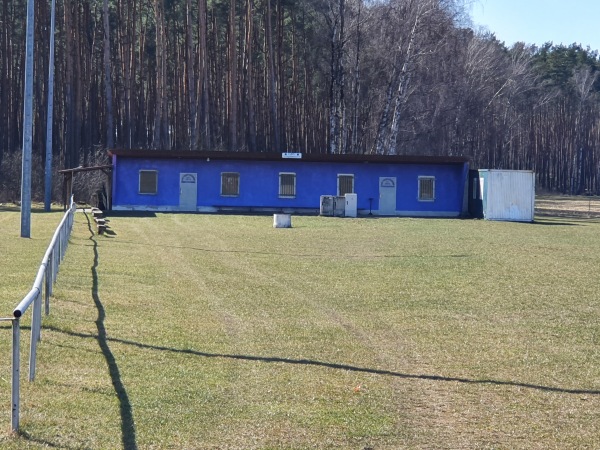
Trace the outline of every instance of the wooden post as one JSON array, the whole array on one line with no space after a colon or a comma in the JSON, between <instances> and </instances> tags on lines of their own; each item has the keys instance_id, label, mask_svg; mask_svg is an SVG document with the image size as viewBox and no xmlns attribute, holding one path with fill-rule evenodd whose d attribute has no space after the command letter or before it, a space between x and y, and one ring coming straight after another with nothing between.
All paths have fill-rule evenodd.
<instances>
[{"instance_id":1,"label":"wooden post","mask_svg":"<svg viewBox=\"0 0 600 450\"><path fill-rule=\"evenodd\" d=\"M62 199L64 211L66 211L67 197L67 185L66 187L67 179L67 174L63 172L63 176Z\"/></svg>"}]
</instances>

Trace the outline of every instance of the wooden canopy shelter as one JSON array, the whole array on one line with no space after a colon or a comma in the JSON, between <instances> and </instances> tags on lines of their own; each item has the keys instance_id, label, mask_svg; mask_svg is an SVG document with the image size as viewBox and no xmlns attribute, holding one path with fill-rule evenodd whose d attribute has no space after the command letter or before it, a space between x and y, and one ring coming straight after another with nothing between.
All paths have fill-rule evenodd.
<instances>
[{"instance_id":1,"label":"wooden canopy shelter","mask_svg":"<svg viewBox=\"0 0 600 450\"><path fill-rule=\"evenodd\" d=\"M75 174L80 172L101 171L106 175L108 179L106 184L107 188L107 202L106 206L110 211L111 207L112 173L113 165L100 165L102 166L85 167L81 167L60 170L58 171L63 177L63 204L65 211L73 192L73 182Z\"/></svg>"}]
</instances>

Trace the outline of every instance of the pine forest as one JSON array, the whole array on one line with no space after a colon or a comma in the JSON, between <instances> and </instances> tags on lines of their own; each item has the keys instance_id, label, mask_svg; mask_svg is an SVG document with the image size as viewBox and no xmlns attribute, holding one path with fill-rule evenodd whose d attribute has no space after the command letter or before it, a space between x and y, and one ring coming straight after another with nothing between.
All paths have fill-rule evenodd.
<instances>
[{"instance_id":1,"label":"pine forest","mask_svg":"<svg viewBox=\"0 0 600 450\"><path fill-rule=\"evenodd\" d=\"M465 0L56 0L54 108L51 127L54 170L108 163L108 148L194 151L340 153L469 156L472 168L527 169L537 173L538 190L568 194L600 194L600 61L597 51L581 44L532 46L523 42L508 46L491 33L473 28ZM0 10L0 202L19 199L23 134L26 21L27 0L3 0ZM33 198L43 198L49 73L51 0L35 1L33 112ZM60 192L56 176L54 191Z\"/></svg>"}]
</instances>

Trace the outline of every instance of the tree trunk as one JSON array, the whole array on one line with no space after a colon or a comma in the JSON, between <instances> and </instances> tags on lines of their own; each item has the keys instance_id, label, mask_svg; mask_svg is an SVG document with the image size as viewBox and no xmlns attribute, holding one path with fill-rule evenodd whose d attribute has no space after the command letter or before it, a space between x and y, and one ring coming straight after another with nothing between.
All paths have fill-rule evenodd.
<instances>
[{"instance_id":1,"label":"tree trunk","mask_svg":"<svg viewBox=\"0 0 600 450\"><path fill-rule=\"evenodd\" d=\"M66 115L65 120L63 156L63 160L64 168L69 168L76 167L76 161L77 159L75 147L75 135L77 132L75 125L74 79L74 64L75 54L74 46L75 32L73 28L72 0L64 0L65 50L66 69L65 78L65 111Z\"/></svg>"},{"instance_id":2,"label":"tree trunk","mask_svg":"<svg viewBox=\"0 0 600 450\"><path fill-rule=\"evenodd\" d=\"M211 115L210 106L209 90L207 32L208 21L207 14L207 5L206 0L198 0L198 32L199 38L198 61L199 78L198 87L200 102L200 124L196 129L196 133L201 133L202 137L203 146L205 150L211 149L212 143L210 115ZM196 142L201 142L196 137Z\"/></svg>"},{"instance_id":3,"label":"tree trunk","mask_svg":"<svg viewBox=\"0 0 600 450\"><path fill-rule=\"evenodd\" d=\"M342 134L344 110L344 72L343 61L344 43L345 37L344 33L345 15L345 0L336 0L335 5L333 0L329 0L330 16L329 20L330 24L330 43L331 49L330 74L330 97L329 101L330 105L329 118L329 153L334 154L343 152Z\"/></svg>"},{"instance_id":4,"label":"tree trunk","mask_svg":"<svg viewBox=\"0 0 600 450\"><path fill-rule=\"evenodd\" d=\"M245 74L247 119L248 148L250 152L257 152L256 129L256 121L255 117L256 101L254 79L254 69L253 60L254 56L253 52L254 28L253 19L254 21L254 0L247 0L246 27L246 34L245 41L246 45L245 54Z\"/></svg>"},{"instance_id":5,"label":"tree trunk","mask_svg":"<svg viewBox=\"0 0 600 450\"><path fill-rule=\"evenodd\" d=\"M354 85L353 94L352 117L351 153L359 153L359 116L360 86L360 67L361 45L361 17L363 0L358 0L356 24L356 54L354 70Z\"/></svg>"},{"instance_id":6,"label":"tree trunk","mask_svg":"<svg viewBox=\"0 0 600 450\"><path fill-rule=\"evenodd\" d=\"M187 87L187 92L184 92L189 112L188 134L187 135L190 150L197 150L198 146L198 134L196 133L197 121L196 81L194 71L194 57L192 11L192 0L186 0L186 54L185 59L186 63Z\"/></svg>"},{"instance_id":7,"label":"tree trunk","mask_svg":"<svg viewBox=\"0 0 600 450\"><path fill-rule=\"evenodd\" d=\"M410 67L412 63L413 53L413 48L418 27L421 17L420 5L410 34L409 40L405 54L403 64L399 76L398 88L396 94L394 112L389 134L388 154L395 155L398 153L397 140L399 129L402 109L406 100L407 90L411 77Z\"/></svg>"},{"instance_id":8,"label":"tree trunk","mask_svg":"<svg viewBox=\"0 0 600 450\"><path fill-rule=\"evenodd\" d=\"M166 149L168 146L168 124L166 114L166 42L164 19L164 7L163 0L155 0L154 4L155 10L156 36L156 67L155 108L154 127L153 148L158 149Z\"/></svg>"},{"instance_id":9,"label":"tree trunk","mask_svg":"<svg viewBox=\"0 0 600 450\"><path fill-rule=\"evenodd\" d=\"M234 151L238 151L237 133L238 97L237 93L238 87L237 54L236 18L236 0L230 0L229 21L229 84L228 88L229 94L229 132L230 150Z\"/></svg>"},{"instance_id":10,"label":"tree trunk","mask_svg":"<svg viewBox=\"0 0 600 450\"><path fill-rule=\"evenodd\" d=\"M274 58L272 32L272 15L271 0L267 0L266 36L268 48L268 61L269 95L270 115L272 131L274 141L272 150L276 152L282 151L280 144L280 131L277 110L277 101L276 78L274 63Z\"/></svg>"},{"instance_id":11,"label":"tree trunk","mask_svg":"<svg viewBox=\"0 0 600 450\"><path fill-rule=\"evenodd\" d=\"M104 46L103 56L104 62L104 82L106 105L106 144L107 148L114 148L114 126L112 85L111 64L110 36L109 13L108 0L104 0L103 5L103 14L104 36L103 46Z\"/></svg>"},{"instance_id":12,"label":"tree trunk","mask_svg":"<svg viewBox=\"0 0 600 450\"><path fill-rule=\"evenodd\" d=\"M381 155L386 153L386 144L388 132L389 117L393 95L393 88L397 82L398 76L394 66L394 67L387 90L382 113L379 122L375 140L375 153Z\"/></svg>"}]
</instances>

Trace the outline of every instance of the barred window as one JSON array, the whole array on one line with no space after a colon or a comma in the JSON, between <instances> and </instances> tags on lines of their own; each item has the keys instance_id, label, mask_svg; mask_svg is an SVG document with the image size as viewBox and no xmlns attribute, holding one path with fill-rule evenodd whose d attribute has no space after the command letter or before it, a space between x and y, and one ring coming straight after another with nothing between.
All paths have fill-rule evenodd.
<instances>
[{"instance_id":1,"label":"barred window","mask_svg":"<svg viewBox=\"0 0 600 450\"><path fill-rule=\"evenodd\" d=\"M279 173L279 197L286 198L294 198L296 195L296 173Z\"/></svg>"},{"instance_id":2,"label":"barred window","mask_svg":"<svg viewBox=\"0 0 600 450\"><path fill-rule=\"evenodd\" d=\"M419 201L435 201L435 177L419 177L419 188L418 197Z\"/></svg>"},{"instance_id":3,"label":"barred window","mask_svg":"<svg viewBox=\"0 0 600 450\"><path fill-rule=\"evenodd\" d=\"M139 194L157 194L157 180L158 172L155 170L139 170Z\"/></svg>"},{"instance_id":4,"label":"barred window","mask_svg":"<svg viewBox=\"0 0 600 450\"><path fill-rule=\"evenodd\" d=\"M338 195L343 196L348 193L354 193L354 175L350 174L338 174Z\"/></svg>"},{"instance_id":5,"label":"barred window","mask_svg":"<svg viewBox=\"0 0 600 450\"><path fill-rule=\"evenodd\" d=\"M239 196L240 178L239 173L227 172L223 172L221 175L221 196Z\"/></svg>"}]
</instances>

